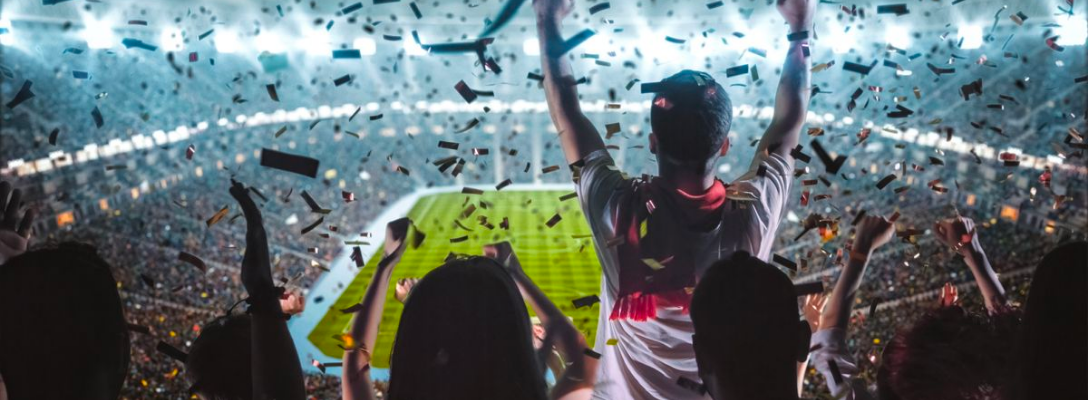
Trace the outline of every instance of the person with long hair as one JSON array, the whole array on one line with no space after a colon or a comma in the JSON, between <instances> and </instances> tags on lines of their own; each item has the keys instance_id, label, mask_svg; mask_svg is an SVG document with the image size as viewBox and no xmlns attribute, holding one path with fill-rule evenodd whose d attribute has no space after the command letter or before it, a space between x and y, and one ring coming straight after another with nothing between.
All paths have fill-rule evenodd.
<instances>
[{"instance_id":1,"label":"person with long hair","mask_svg":"<svg viewBox=\"0 0 1088 400\"><path fill-rule=\"evenodd\" d=\"M387 398L397 400L452 399L588 399L595 363L574 357L583 357L584 341L578 342L580 335L560 312L522 273L508 244L488 247L487 251L505 262L506 268L494 259L485 257L454 257L422 278L413 288L406 300L391 355ZM382 312L393 269L404 253L409 221L402 219L390 223L387 228L383 258L378 264L352 324L351 335L357 345L345 351L342 385L345 400L374 399L374 388L369 374L371 353L375 347ZM555 334L556 347L572 362L549 395L544 381L542 359L533 348L531 324L519 288L519 283L537 312Z\"/></svg>"},{"instance_id":2,"label":"person with long hair","mask_svg":"<svg viewBox=\"0 0 1088 400\"><path fill-rule=\"evenodd\" d=\"M1088 242L1079 241L1063 245L1053 250L1044 257L1034 273L1028 298L1022 309L1022 322L1015 349L1013 374L1008 391L1011 400L1071 398L1082 399L1088 398L1088 346L1085 340L1088 336Z\"/></svg>"}]
</instances>

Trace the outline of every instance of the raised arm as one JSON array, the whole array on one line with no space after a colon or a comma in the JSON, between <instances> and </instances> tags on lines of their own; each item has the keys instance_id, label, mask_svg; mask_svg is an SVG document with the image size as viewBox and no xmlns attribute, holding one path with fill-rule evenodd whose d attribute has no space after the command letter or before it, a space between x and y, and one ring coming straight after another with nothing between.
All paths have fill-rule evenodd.
<instances>
[{"instance_id":1,"label":"raised arm","mask_svg":"<svg viewBox=\"0 0 1088 400\"><path fill-rule=\"evenodd\" d=\"M556 383L550 394L550 399L578 400L590 398L596 378L597 360L584 354L588 347L585 338L573 325L570 321L545 295L524 272L508 241L485 246L484 251L485 256L494 258L507 269L525 299L541 321L546 333L545 346L540 351L549 352L549 344L554 343L561 356L568 364L562 376L557 377Z\"/></svg>"},{"instance_id":2,"label":"raised arm","mask_svg":"<svg viewBox=\"0 0 1088 400\"><path fill-rule=\"evenodd\" d=\"M871 216L866 216L859 223L848 262L834 288L821 315L817 330L825 330L835 328L847 328L855 296L869 258L877 248L888 242L895 232L894 222L883 217Z\"/></svg>"},{"instance_id":3,"label":"raised arm","mask_svg":"<svg viewBox=\"0 0 1088 400\"><path fill-rule=\"evenodd\" d=\"M8 260L26 252L29 246L29 241L31 234L31 228L36 213L33 208L27 209L20 220L18 212L22 201L22 191L18 189L13 189L11 184L6 181L0 181L0 266Z\"/></svg>"},{"instance_id":4,"label":"raised arm","mask_svg":"<svg viewBox=\"0 0 1088 400\"><path fill-rule=\"evenodd\" d=\"M956 217L939 222L934 225L934 232L938 240L947 245L964 257L965 262L969 267L982 294L988 311L992 313L999 308L1007 305L1004 289L992 268L984 251L979 242L974 223L971 219L963 217Z\"/></svg>"},{"instance_id":5,"label":"raised arm","mask_svg":"<svg viewBox=\"0 0 1088 400\"><path fill-rule=\"evenodd\" d=\"M810 61L804 53L811 37L813 26L812 22L816 7L817 0L777 0L777 8L789 25L789 37L798 36L789 41L787 54L776 94L773 118L759 143L756 154L761 154L765 151L771 151L784 157L788 157L791 151L798 143L801 128L805 121L810 95Z\"/></svg>"},{"instance_id":6,"label":"raised arm","mask_svg":"<svg viewBox=\"0 0 1088 400\"><path fill-rule=\"evenodd\" d=\"M301 365L280 304L280 293L272 278L267 238L260 211L249 195L248 191L242 184L233 181L229 192L240 204L247 223L246 246L241 275L243 284L249 296L250 312L252 320L251 329L253 395L255 399L270 399L285 400L306 398Z\"/></svg>"},{"instance_id":7,"label":"raised arm","mask_svg":"<svg viewBox=\"0 0 1088 400\"><path fill-rule=\"evenodd\" d=\"M391 222L387 225L383 257L375 269L374 275L369 284L353 322L350 334L357 348L346 350L343 357L342 380L343 400L375 399L374 388L369 373L372 352L375 348L382 313L393 269L400 260L406 247L406 238L410 222L406 217Z\"/></svg>"},{"instance_id":8,"label":"raised arm","mask_svg":"<svg viewBox=\"0 0 1088 400\"><path fill-rule=\"evenodd\" d=\"M569 60L565 57L564 42L561 32L561 20L569 15L573 7L573 0L534 0L543 74L544 78L543 84L551 118L559 134L559 139L569 165L581 160L594 151L605 149L605 145L596 128L581 110L578 95L576 83Z\"/></svg>"}]
</instances>

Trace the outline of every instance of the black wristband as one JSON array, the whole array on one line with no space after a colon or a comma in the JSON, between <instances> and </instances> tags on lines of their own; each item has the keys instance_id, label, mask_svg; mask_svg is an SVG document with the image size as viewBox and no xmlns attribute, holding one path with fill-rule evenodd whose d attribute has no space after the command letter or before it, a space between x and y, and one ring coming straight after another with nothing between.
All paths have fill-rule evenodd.
<instances>
[{"instance_id":1,"label":"black wristband","mask_svg":"<svg viewBox=\"0 0 1088 400\"><path fill-rule=\"evenodd\" d=\"M805 40L809 38L809 31L801 31L788 34L787 39L791 42Z\"/></svg>"}]
</instances>

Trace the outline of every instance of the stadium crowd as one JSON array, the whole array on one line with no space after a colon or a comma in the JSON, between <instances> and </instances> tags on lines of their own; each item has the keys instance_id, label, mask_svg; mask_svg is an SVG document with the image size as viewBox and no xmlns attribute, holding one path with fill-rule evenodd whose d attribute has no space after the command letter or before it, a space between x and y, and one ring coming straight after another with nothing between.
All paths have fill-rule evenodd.
<instances>
[{"instance_id":1,"label":"stadium crowd","mask_svg":"<svg viewBox=\"0 0 1088 400\"><path fill-rule=\"evenodd\" d=\"M642 88L654 96L646 112L582 110L582 95L618 104L639 76L592 70L590 83L576 80L562 21L573 13L570 0L536 0L532 4L540 53L539 79L497 91L530 89L546 98L549 112L482 112L467 126L463 113L433 111L413 101L452 99L429 90L432 76L374 89L381 106L363 113L368 125L317 115L274 124L247 122L242 117L267 111L266 95L284 109L334 103L330 83L284 73L267 87L262 72L239 72L225 79L168 55L166 60L92 52L101 70L96 80L54 79L75 72L70 66L52 66L32 53L6 52L1 73L31 81L46 105L5 113L1 160L32 160L54 149L47 134L61 121L93 109L109 118L106 136L92 136L90 122L72 123L48 163L5 165L0 188L0 399L228 399L628 399L1019 399L1088 397L1085 364L1088 195L1080 132L1085 88L1030 75L1085 67L1084 57L1050 61L1054 47L1016 41L1000 58L969 60L943 35L917 56L889 45L872 51L897 73L882 87L869 79L835 87L842 75L809 55L817 0L779 0L776 8L789 27L783 64L764 67L780 77L776 87L755 73L742 85L688 69ZM563 313L571 299L549 299L524 272L510 243L489 244L476 255L454 254L410 287L396 283L396 298L404 304L387 381L372 378L370 364L393 268L425 238L406 217L389 223L384 233L364 231L392 202L421 188L450 185L480 188L505 182L574 184L602 269L601 294L572 302L601 303L596 337L585 337ZM353 241L382 240L381 252L365 294L354 307L341 365L313 363L322 373L305 372L286 326L335 259ZM271 170L256 142L266 149L323 156L308 180ZM916 125L971 143L969 153L903 140L909 124L894 121L905 103ZM136 145L135 135L152 127L185 127L193 133L167 143ZM138 148L75 161L64 159L105 138ZM985 78L987 84L945 80L934 63ZM1012 37L1022 22L995 24L986 41ZM511 69L523 66L511 52L498 52L496 61ZM857 70L869 62L856 53L839 61ZM396 55L380 74L397 74L405 55ZM637 48L581 59L636 57ZM58 42L45 44L48 52L78 57ZM992 149L1018 148L981 157L974 150L990 142ZM844 6L838 21L864 19ZM938 79L911 79L903 65ZM1022 155L1035 155L1039 165L1014 164ZM6 95L20 90L7 78L0 85ZM202 7L184 18L208 18L212 13ZM759 99L743 108L729 97ZM134 94L137 105L108 99ZM496 69L480 54L485 77ZM222 60L218 68L251 69ZM532 325L526 303L540 323Z\"/></svg>"}]
</instances>

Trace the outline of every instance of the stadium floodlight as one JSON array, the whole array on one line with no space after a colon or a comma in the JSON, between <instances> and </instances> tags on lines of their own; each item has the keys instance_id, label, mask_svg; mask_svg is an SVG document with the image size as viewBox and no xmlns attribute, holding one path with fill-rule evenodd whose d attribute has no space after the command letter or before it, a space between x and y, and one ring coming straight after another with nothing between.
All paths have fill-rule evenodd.
<instances>
[{"instance_id":1,"label":"stadium floodlight","mask_svg":"<svg viewBox=\"0 0 1088 400\"><path fill-rule=\"evenodd\" d=\"M274 33L265 31L258 34L255 40L255 44L259 52L267 52L276 54L285 52L286 50L284 45L280 37Z\"/></svg>"},{"instance_id":2,"label":"stadium floodlight","mask_svg":"<svg viewBox=\"0 0 1088 400\"><path fill-rule=\"evenodd\" d=\"M911 43L911 37L909 32L905 27L894 25L887 25L885 32L885 41L889 44L900 49L905 49L909 47Z\"/></svg>"},{"instance_id":3,"label":"stadium floodlight","mask_svg":"<svg viewBox=\"0 0 1088 400\"><path fill-rule=\"evenodd\" d=\"M981 26L975 25L961 25L958 34L958 40L962 41L960 45L960 49L977 49L981 47L983 43L983 31Z\"/></svg>"},{"instance_id":4,"label":"stadium floodlight","mask_svg":"<svg viewBox=\"0 0 1088 400\"><path fill-rule=\"evenodd\" d=\"M834 54L846 54L857 45L854 33L849 26L844 28L832 30L829 40L832 44L832 50Z\"/></svg>"},{"instance_id":5,"label":"stadium floodlight","mask_svg":"<svg viewBox=\"0 0 1088 400\"><path fill-rule=\"evenodd\" d=\"M539 40L535 38L526 39L523 43L523 51L525 55L532 56L539 56L540 54Z\"/></svg>"},{"instance_id":6,"label":"stadium floodlight","mask_svg":"<svg viewBox=\"0 0 1088 400\"><path fill-rule=\"evenodd\" d=\"M5 18L6 19L0 19L0 45L11 46L15 43L11 21Z\"/></svg>"},{"instance_id":7,"label":"stadium floodlight","mask_svg":"<svg viewBox=\"0 0 1088 400\"><path fill-rule=\"evenodd\" d=\"M403 47L407 54L411 56L416 56L427 55L428 52L425 50L417 43L413 40L404 40L403 43L404 43Z\"/></svg>"},{"instance_id":8,"label":"stadium floodlight","mask_svg":"<svg viewBox=\"0 0 1088 400\"><path fill-rule=\"evenodd\" d=\"M331 38L329 32L323 29L315 29L305 34L297 43L297 47L303 48L308 55L315 56L323 56L327 57L332 51Z\"/></svg>"},{"instance_id":9,"label":"stadium floodlight","mask_svg":"<svg viewBox=\"0 0 1088 400\"><path fill-rule=\"evenodd\" d=\"M1060 23L1060 27L1055 30L1058 37L1056 44L1062 46L1078 46L1085 45L1088 40L1088 21L1082 18L1076 18L1070 17L1065 21Z\"/></svg>"},{"instance_id":10,"label":"stadium floodlight","mask_svg":"<svg viewBox=\"0 0 1088 400\"><path fill-rule=\"evenodd\" d=\"M171 27L163 30L160 35L160 45L166 52L181 50L184 44L184 39L180 30L176 28Z\"/></svg>"},{"instance_id":11,"label":"stadium floodlight","mask_svg":"<svg viewBox=\"0 0 1088 400\"><path fill-rule=\"evenodd\" d=\"M91 18L84 20L84 29L82 33L82 37L86 42L88 47L92 49L99 49L110 48L116 41L114 33L111 27L107 23Z\"/></svg>"},{"instance_id":12,"label":"stadium floodlight","mask_svg":"<svg viewBox=\"0 0 1088 400\"><path fill-rule=\"evenodd\" d=\"M234 31L226 31L219 32L215 34L214 41L215 47L217 52L227 54L237 52L242 47L238 36Z\"/></svg>"},{"instance_id":13,"label":"stadium floodlight","mask_svg":"<svg viewBox=\"0 0 1088 400\"><path fill-rule=\"evenodd\" d=\"M353 48L359 50L362 55L374 55L376 52L376 43L373 39L365 37L361 37L354 40L353 44Z\"/></svg>"}]
</instances>

